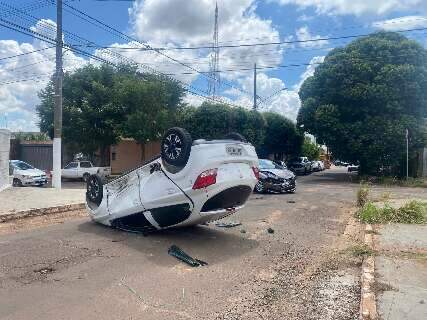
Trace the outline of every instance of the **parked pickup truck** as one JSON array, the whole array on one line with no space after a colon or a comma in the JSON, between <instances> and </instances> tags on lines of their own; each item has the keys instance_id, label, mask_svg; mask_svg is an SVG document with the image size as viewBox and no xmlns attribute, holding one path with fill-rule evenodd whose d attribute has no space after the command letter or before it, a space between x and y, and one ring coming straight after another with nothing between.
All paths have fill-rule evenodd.
<instances>
[{"instance_id":1,"label":"parked pickup truck","mask_svg":"<svg viewBox=\"0 0 427 320\"><path fill-rule=\"evenodd\" d=\"M89 161L73 161L66 165L62 170L62 178L73 179L82 179L86 182L91 175L98 175L102 177L106 177L111 175L111 167L96 167Z\"/></svg>"}]
</instances>

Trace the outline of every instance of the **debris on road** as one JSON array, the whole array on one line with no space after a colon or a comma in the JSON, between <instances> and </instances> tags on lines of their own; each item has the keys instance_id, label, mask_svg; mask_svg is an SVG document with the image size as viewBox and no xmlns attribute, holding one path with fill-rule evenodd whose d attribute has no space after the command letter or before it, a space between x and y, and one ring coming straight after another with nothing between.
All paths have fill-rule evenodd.
<instances>
[{"instance_id":1,"label":"debris on road","mask_svg":"<svg viewBox=\"0 0 427 320\"><path fill-rule=\"evenodd\" d=\"M172 245L168 250L168 254L177 258L177 259L182 261L193 267L196 267L208 265L209 264L205 262L198 259L195 259L190 256L183 251L178 247L176 245Z\"/></svg>"},{"instance_id":2,"label":"debris on road","mask_svg":"<svg viewBox=\"0 0 427 320\"><path fill-rule=\"evenodd\" d=\"M287 203L292 203L292 204L297 202L293 201L295 200L288 200Z\"/></svg>"},{"instance_id":3,"label":"debris on road","mask_svg":"<svg viewBox=\"0 0 427 320\"><path fill-rule=\"evenodd\" d=\"M215 226L225 228L230 228L235 227L241 225L241 223L239 222L235 222L231 221L229 222L219 222L215 223Z\"/></svg>"},{"instance_id":4,"label":"debris on road","mask_svg":"<svg viewBox=\"0 0 427 320\"><path fill-rule=\"evenodd\" d=\"M241 229L240 232L241 233L246 233L246 230L245 229Z\"/></svg>"},{"instance_id":5,"label":"debris on road","mask_svg":"<svg viewBox=\"0 0 427 320\"><path fill-rule=\"evenodd\" d=\"M270 228L268 228L267 231L269 234L273 234L274 233L274 229Z\"/></svg>"}]
</instances>

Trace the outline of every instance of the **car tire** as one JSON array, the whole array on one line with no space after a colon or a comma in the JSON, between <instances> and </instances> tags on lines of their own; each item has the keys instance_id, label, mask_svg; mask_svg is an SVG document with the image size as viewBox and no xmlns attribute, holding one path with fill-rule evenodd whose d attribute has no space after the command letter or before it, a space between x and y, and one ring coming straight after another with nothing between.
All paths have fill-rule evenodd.
<instances>
[{"instance_id":1,"label":"car tire","mask_svg":"<svg viewBox=\"0 0 427 320\"><path fill-rule=\"evenodd\" d=\"M257 193L264 193L265 191L265 187L261 181L260 182L259 180L255 186L254 191Z\"/></svg>"},{"instance_id":2,"label":"car tire","mask_svg":"<svg viewBox=\"0 0 427 320\"><path fill-rule=\"evenodd\" d=\"M21 180L17 178L14 178L12 183L13 187L22 187L23 185Z\"/></svg>"},{"instance_id":3,"label":"car tire","mask_svg":"<svg viewBox=\"0 0 427 320\"><path fill-rule=\"evenodd\" d=\"M97 175L90 175L87 181L87 190L86 195L87 201L94 203L99 206L102 201L103 197L103 182L101 178Z\"/></svg>"},{"instance_id":4,"label":"car tire","mask_svg":"<svg viewBox=\"0 0 427 320\"><path fill-rule=\"evenodd\" d=\"M90 174L88 173L84 173L82 177L83 181L86 182L87 182L90 176Z\"/></svg>"},{"instance_id":5,"label":"car tire","mask_svg":"<svg viewBox=\"0 0 427 320\"><path fill-rule=\"evenodd\" d=\"M246 138L242 135L236 132L231 132L227 134L224 137L225 140L234 140L243 142L247 142Z\"/></svg>"},{"instance_id":6,"label":"car tire","mask_svg":"<svg viewBox=\"0 0 427 320\"><path fill-rule=\"evenodd\" d=\"M180 168L185 167L189 158L191 150L192 142L191 136L184 128L175 127L168 130L165 134L162 139L161 146L161 157L163 161L169 165Z\"/></svg>"}]
</instances>

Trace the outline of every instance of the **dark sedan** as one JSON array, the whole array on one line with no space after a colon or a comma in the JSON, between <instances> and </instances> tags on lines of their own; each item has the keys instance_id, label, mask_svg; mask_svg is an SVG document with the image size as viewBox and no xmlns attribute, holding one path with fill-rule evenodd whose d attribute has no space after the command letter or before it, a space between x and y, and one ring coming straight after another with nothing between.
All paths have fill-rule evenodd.
<instances>
[{"instance_id":1,"label":"dark sedan","mask_svg":"<svg viewBox=\"0 0 427 320\"><path fill-rule=\"evenodd\" d=\"M296 178L295 174L288 170L284 167L270 160L264 159L260 159L259 162L260 177L258 182L255 187L255 191L259 193L263 193L268 191L277 192L287 192L292 193L296 191Z\"/></svg>"}]
</instances>

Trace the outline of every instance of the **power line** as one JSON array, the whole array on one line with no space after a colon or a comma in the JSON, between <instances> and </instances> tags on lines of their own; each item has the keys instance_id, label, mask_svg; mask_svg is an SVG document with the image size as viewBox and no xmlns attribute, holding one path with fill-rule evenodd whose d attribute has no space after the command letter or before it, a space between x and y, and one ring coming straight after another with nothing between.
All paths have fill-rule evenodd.
<instances>
[{"instance_id":1,"label":"power line","mask_svg":"<svg viewBox=\"0 0 427 320\"><path fill-rule=\"evenodd\" d=\"M350 39L364 37L372 35L372 33L366 33L362 34L350 35L343 36L325 37L300 40L279 41L273 42L256 43L248 44L242 44L220 45L218 47L219 49L226 48L236 48L253 47L262 46L279 45L290 44L311 43L328 41L333 40ZM126 47L122 47L119 49L126 50L155 51L161 53L161 51L182 50L191 50L212 49L215 47L211 45L207 46L187 47L153 47L145 45L149 47L144 48ZM401 33L408 32L423 31L427 30L427 26L422 28L415 28L411 29L399 30L393 32ZM113 48L106 46L102 48Z\"/></svg>"},{"instance_id":2,"label":"power line","mask_svg":"<svg viewBox=\"0 0 427 320\"><path fill-rule=\"evenodd\" d=\"M5 24L0 23L0 25L5 27L27 35L49 43L55 42L55 40L48 37L37 32L19 25L15 24L11 22L0 18L0 20L13 25L14 26L9 26ZM113 66L118 67L119 66L109 61L101 58L69 45L62 45L70 50L83 55L96 59L100 60L102 62L109 64ZM199 88L197 88L192 85L176 79L170 78L165 74L163 74L153 69L156 75L157 74L167 77L172 80L181 83L189 92L193 93L196 91L208 94L207 92ZM18 80L4 82L0 84L5 84L5 85L14 83L30 81L42 82L37 80L44 78L41 76L38 77L30 78ZM227 104L227 103L218 98L212 99L218 103L222 103ZM207 97L202 94L198 94L207 99L212 100L211 98Z\"/></svg>"},{"instance_id":3,"label":"power line","mask_svg":"<svg viewBox=\"0 0 427 320\"><path fill-rule=\"evenodd\" d=\"M125 37L129 41L137 42L138 43L148 50L153 51L191 70L203 76L208 79L212 78L208 75L201 72L195 68L188 64L184 63L179 60L168 55L152 47L148 44L142 42L137 39L126 34L103 22L98 19L93 17L82 11L64 2L64 6L65 6L85 17L96 22L102 26L109 29L115 33L115 35L121 38ZM246 94L250 92L248 92L230 83L223 81L223 83L229 87L233 88ZM95 25L94 23L90 22L91 24ZM88 19L83 19L86 20Z\"/></svg>"},{"instance_id":4,"label":"power line","mask_svg":"<svg viewBox=\"0 0 427 320\"><path fill-rule=\"evenodd\" d=\"M53 48L55 46L50 46L48 47L47 47L31 51L23 53L10 56L6 57L0 58L0 61L14 58L31 54L38 52L45 51L45 50ZM4 20L2 19L0 18L0 20ZM1 24L0 24L0 25L5 26Z\"/></svg>"}]
</instances>

